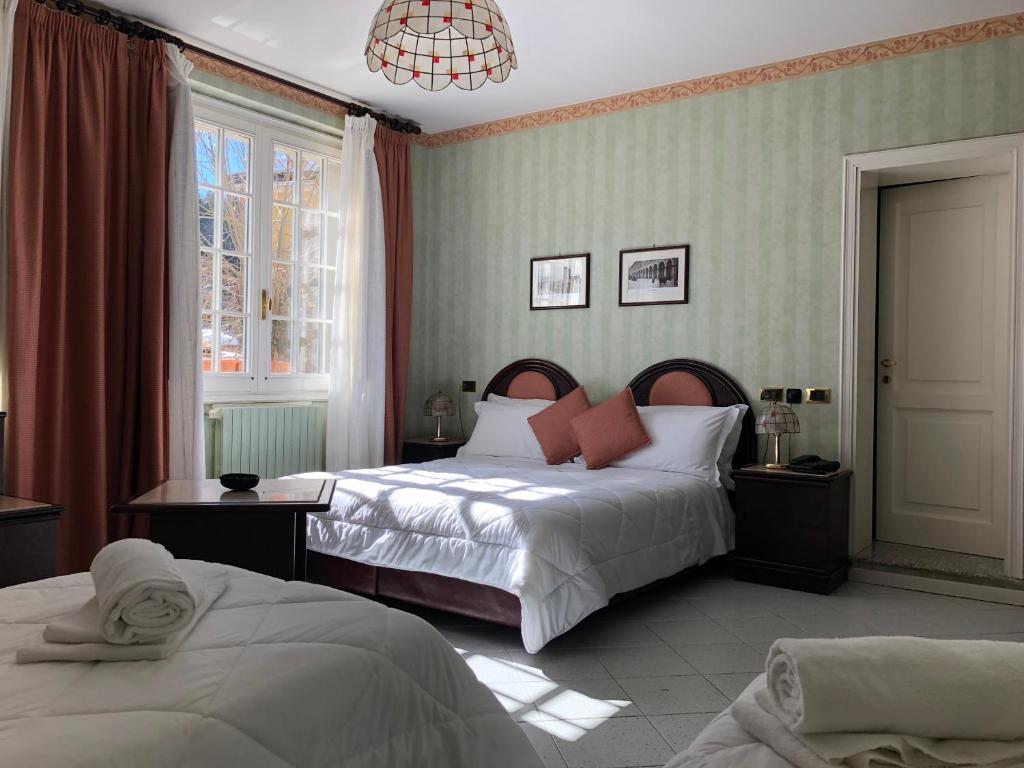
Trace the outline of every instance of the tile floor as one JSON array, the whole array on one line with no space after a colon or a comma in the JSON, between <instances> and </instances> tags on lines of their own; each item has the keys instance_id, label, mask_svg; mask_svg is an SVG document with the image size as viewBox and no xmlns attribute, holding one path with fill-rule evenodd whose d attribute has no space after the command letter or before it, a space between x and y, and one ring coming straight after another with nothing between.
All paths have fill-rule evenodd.
<instances>
[{"instance_id":1,"label":"tile floor","mask_svg":"<svg viewBox=\"0 0 1024 768\"><path fill-rule=\"evenodd\" d=\"M683 750L710 719L733 699L761 670L768 646L778 637L836 637L890 634L995 639L1024 641L1024 608L849 582L827 597L732 581L725 567L717 567L605 609L554 641L536 656L524 653L516 631L437 612L421 611L453 644L524 729L550 768L620 768L662 765L677 752Z\"/></svg>"}]
</instances>

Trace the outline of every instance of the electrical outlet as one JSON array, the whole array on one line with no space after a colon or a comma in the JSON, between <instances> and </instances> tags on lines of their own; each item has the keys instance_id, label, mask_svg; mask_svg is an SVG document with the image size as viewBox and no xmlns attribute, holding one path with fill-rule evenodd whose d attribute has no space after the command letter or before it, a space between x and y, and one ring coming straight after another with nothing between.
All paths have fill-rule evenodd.
<instances>
[{"instance_id":1,"label":"electrical outlet","mask_svg":"<svg viewBox=\"0 0 1024 768\"><path fill-rule=\"evenodd\" d=\"M461 390L462 392L475 393L476 391L476 380L462 380Z\"/></svg>"},{"instance_id":2,"label":"electrical outlet","mask_svg":"<svg viewBox=\"0 0 1024 768\"><path fill-rule=\"evenodd\" d=\"M789 404L798 404L802 403L803 397L803 391L798 388L787 388L785 394L785 401Z\"/></svg>"},{"instance_id":3,"label":"electrical outlet","mask_svg":"<svg viewBox=\"0 0 1024 768\"><path fill-rule=\"evenodd\" d=\"M805 391L807 403L826 404L831 402L831 389L827 387L821 387L817 388L807 388Z\"/></svg>"},{"instance_id":4,"label":"electrical outlet","mask_svg":"<svg viewBox=\"0 0 1024 768\"><path fill-rule=\"evenodd\" d=\"M773 401L778 402L783 399L783 387L761 387L760 392L760 400L765 401Z\"/></svg>"}]
</instances>

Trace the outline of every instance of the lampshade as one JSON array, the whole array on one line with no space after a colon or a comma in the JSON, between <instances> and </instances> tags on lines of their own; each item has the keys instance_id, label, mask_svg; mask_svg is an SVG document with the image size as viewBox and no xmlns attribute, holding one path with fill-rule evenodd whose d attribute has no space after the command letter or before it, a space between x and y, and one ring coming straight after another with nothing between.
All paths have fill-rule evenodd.
<instances>
[{"instance_id":1,"label":"lampshade","mask_svg":"<svg viewBox=\"0 0 1024 768\"><path fill-rule=\"evenodd\" d=\"M799 420L792 408L776 402L772 402L763 413L757 416L755 426L756 434L787 434L800 432Z\"/></svg>"},{"instance_id":2,"label":"lampshade","mask_svg":"<svg viewBox=\"0 0 1024 768\"><path fill-rule=\"evenodd\" d=\"M451 416L456 413L456 409L454 401L440 390L428 398L424 407L424 415L429 416Z\"/></svg>"},{"instance_id":3,"label":"lampshade","mask_svg":"<svg viewBox=\"0 0 1024 768\"><path fill-rule=\"evenodd\" d=\"M475 90L489 80L502 83L518 65L505 18L494 0L468 0L461 2L446 0L384 0L372 23L365 51L368 66L371 72L382 71L392 83L403 84L413 80L425 90L440 91L452 83L465 90Z\"/></svg>"}]
</instances>

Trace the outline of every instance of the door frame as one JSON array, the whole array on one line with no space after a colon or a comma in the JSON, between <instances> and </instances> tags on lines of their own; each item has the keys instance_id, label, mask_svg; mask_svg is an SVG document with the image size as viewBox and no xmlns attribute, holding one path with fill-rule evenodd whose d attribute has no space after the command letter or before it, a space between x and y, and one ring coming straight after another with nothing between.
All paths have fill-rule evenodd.
<instances>
[{"instance_id":1,"label":"door frame","mask_svg":"<svg viewBox=\"0 0 1024 768\"><path fill-rule=\"evenodd\" d=\"M851 555L872 544L874 529L874 446L877 302L878 188L883 186L944 180L994 173L1009 173L1011 186L1011 325L1007 353L1010 364L1011 422L1006 458L1009 464L1010 503L1005 571L1010 578L1024 578L1024 305L1024 133L848 155L844 159L842 267L842 332L840 342L840 384L839 411L840 461L854 471L851 487Z\"/></svg>"}]
</instances>

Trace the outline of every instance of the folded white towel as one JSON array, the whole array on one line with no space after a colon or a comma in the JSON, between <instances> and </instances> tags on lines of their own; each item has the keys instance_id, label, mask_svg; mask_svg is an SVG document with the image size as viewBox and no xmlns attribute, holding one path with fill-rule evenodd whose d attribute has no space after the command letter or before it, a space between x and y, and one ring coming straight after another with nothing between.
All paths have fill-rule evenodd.
<instances>
[{"instance_id":1,"label":"folded white towel","mask_svg":"<svg viewBox=\"0 0 1024 768\"><path fill-rule=\"evenodd\" d=\"M92 598L74 612L59 618L44 628L43 641L17 649L14 661L19 664L53 661L125 661L158 660L169 656L176 651L202 617L226 589L228 578L227 570L211 564L191 562L179 563L180 571L190 584L198 599L189 623L158 641L154 640L130 644L114 644L106 641L97 598Z\"/></svg>"},{"instance_id":2,"label":"folded white towel","mask_svg":"<svg viewBox=\"0 0 1024 768\"><path fill-rule=\"evenodd\" d=\"M767 658L767 684L772 712L791 730L799 734L828 733L887 733L945 739L1013 741L1024 737L1024 644L1010 642L937 640L907 637L871 637L835 640L780 639L772 647Z\"/></svg>"},{"instance_id":3,"label":"folded white towel","mask_svg":"<svg viewBox=\"0 0 1024 768\"><path fill-rule=\"evenodd\" d=\"M177 566L171 554L161 545L142 539L125 539L108 545L95 556L90 568L95 586L100 623L106 641L115 644L129 644L143 642L159 642L192 623L198 599L193 588Z\"/></svg>"},{"instance_id":4,"label":"folded white towel","mask_svg":"<svg viewBox=\"0 0 1024 768\"><path fill-rule=\"evenodd\" d=\"M884 733L837 733L795 734L786 727L772 711L771 697L761 678L743 693L732 706L731 715L742 728L798 768L834 768L838 766L857 768L950 768L957 766L969 766L977 768L1009 768L1024 765L1024 741L991 741L945 740Z\"/></svg>"}]
</instances>

